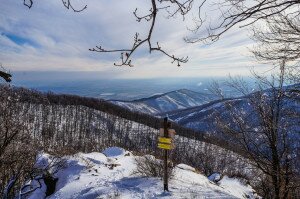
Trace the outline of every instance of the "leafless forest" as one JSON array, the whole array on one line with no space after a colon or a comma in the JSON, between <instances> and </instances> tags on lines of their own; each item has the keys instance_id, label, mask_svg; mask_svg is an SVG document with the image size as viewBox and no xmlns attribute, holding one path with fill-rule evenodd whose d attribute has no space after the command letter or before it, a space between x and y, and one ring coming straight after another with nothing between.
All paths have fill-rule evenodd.
<instances>
[{"instance_id":1,"label":"leafless forest","mask_svg":"<svg viewBox=\"0 0 300 199\"><path fill-rule=\"evenodd\" d=\"M14 88L6 86L1 86L1 146L0 150L1 163L0 165L1 195L15 195L26 180L36 177L37 173L33 167L37 154L41 151L60 156L82 152L100 151L109 146L119 146L127 149L139 154L150 154L160 157L162 152L157 147L157 141L158 129L160 126L160 120L149 116L136 113L131 113L128 111L104 101L75 96L47 94L43 94L36 91ZM241 154L237 154L231 151L223 148L229 148L227 145L221 146L222 141L217 141L212 138L206 138L198 132L182 128L173 124L178 133L176 137L176 147L171 154L171 158L174 163L185 163L194 166L207 175L217 171L232 176L242 176L247 179L251 179L251 175L256 172L250 169L253 167L248 162Z\"/></svg>"}]
</instances>

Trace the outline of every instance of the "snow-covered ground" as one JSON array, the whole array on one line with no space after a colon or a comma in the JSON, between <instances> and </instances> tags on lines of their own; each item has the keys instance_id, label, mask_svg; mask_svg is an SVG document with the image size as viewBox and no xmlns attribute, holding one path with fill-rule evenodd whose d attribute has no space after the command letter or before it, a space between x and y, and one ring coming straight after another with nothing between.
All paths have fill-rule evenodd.
<instances>
[{"instance_id":1,"label":"snow-covered ground","mask_svg":"<svg viewBox=\"0 0 300 199\"><path fill-rule=\"evenodd\" d=\"M54 193L46 199L92 199L96 198L100 199L117 198L131 199L142 198L164 198L168 199L187 198L248 198L255 198L254 190L249 186L242 183L237 179L228 178L227 176L223 177L217 184L211 181L205 176L199 173L193 168L187 165L180 164L175 167L175 174L169 183L169 188L170 192L164 192L161 178L145 177L132 174L136 167L135 158L141 158L134 155L130 152L120 148L114 147L107 149L101 153L95 152L86 154L81 153L71 156L65 156L66 166L54 174L58 179ZM41 182L42 187L37 189L26 198L30 199L38 199L45 198L46 187L42 179ZM53 161L53 157L47 154L43 153L38 159L36 164L38 168L43 168ZM33 186L27 186L33 189L39 184L34 180L28 183Z\"/></svg>"}]
</instances>

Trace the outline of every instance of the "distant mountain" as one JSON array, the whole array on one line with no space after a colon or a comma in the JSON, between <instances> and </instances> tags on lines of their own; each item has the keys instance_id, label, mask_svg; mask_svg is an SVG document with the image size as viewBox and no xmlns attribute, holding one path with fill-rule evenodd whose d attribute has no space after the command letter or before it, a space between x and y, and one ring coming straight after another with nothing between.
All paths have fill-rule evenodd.
<instances>
[{"instance_id":1,"label":"distant mountain","mask_svg":"<svg viewBox=\"0 0 300 199\"><path fill-rule=\"evenodd\" d=\"M175 122L183 126L196 130L203 132L210 133L215 131L216 129L215 119L221 112L224 117L229 118L229 114L230 114L226 108L225 104L229 103L237 108L240 108L240 110L244 110L247 106L248 102L246 98L238 98L234 99L228 99L212 101L212 102L198 106L193 107L182 110L178 110L174 111L168 113L169 118Z\"/></svg>"},{"instance_id":2,"label":"distant mountain","mask_svg":"<svg viewBox=\"0 0 300 199\"><path fill-rule=\"evenodd\" d=\"M148 98L144 98L132 101L110 101L115 104L126 108L133 111L141 112L153 115L163 115L164 113L176 110L180 110L188 108L205 104L217 99L216 95L195 92L187 89L182 89L174 91L158 95L155 95Z\"/></svg>"},{"instance_id":3,"label":"distant mountain","mask_svg":"<svg viewBox=\"0 0 300 199\"><path fill-rule=\"evenodd\" d=\"M255 92L245 96L234 98L229 98L221 100L217 100L198 106L192 107L182 110L178 110L172 111L167 113L170 119L175 122L182 126L198 131L213 135L218 137L216 118L220 118L223 122L225 121L229 125L233 125L232 121L235 119L232 115L232 112L238 113L239 117L244 116L245 122L254 128L260 122L258 116L255 112L254 107L251 105L250 98L255 99L256 92ZM295 114L300 115L300 95L299 91L300 85L298 84L284 87L289 93L282 103L282 108L286 111L290 110L291 113ZM268 89L261 94L267 99L266 102L268 103L272 103L272 90ZM281 119L286 122L292 122L291 120L285 121L288 119L284 117ZM298 117L297 122L293 121L295 123L300 122ZM231 106L231 109L227 108ZM299 126L294 128L299 128Z\"/></svg>"}]
</instances>

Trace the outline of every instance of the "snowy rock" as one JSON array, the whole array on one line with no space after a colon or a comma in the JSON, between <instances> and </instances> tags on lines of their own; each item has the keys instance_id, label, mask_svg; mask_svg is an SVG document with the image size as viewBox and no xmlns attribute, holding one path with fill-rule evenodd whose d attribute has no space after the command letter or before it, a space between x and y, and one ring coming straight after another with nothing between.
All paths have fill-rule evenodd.
<instances>
[{"instance_id":1,"label":"snowy rock","mask_svg":"<svg viewBox=\"0 0 300 199\"><path fill-rule=\"evenodd\" d=\"M35 166L35 168L39 168L43 169L47 167L48 166L50 161L51 161L51 156L49 154L40 152L37 156Z\"/></svg>"},{"instance_id":2,"label":"snowy rock","mask_svg":"<svg viewBox=\"0 0 300 199\"><path fill-rule=\"evenodd\" d=\"M124 156L126 152L124 149L117 147L111 147L106 149L102 152L102 153L108 157L111 157Z\"/></svg>"},{"instance_id":3,"label":"snowy rock","mask_svg":"<svg viewBox=\"0 0 300 199\"><path fill-rule=\"evenodd\" d=\"M220 173L215 173L211 174L208 178L209 180L216 183L220 181L222 177Z\"/></svg>"}]
</instances>

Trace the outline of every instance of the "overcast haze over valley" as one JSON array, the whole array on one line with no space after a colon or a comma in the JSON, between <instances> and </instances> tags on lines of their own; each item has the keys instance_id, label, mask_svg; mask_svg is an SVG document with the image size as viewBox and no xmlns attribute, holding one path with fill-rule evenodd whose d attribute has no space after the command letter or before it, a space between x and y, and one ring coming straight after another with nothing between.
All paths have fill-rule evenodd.
<instances>
[{"instance_id":1,"label":"overcast haze over valley","mask_svg":"<svg viewBox=\"0 0 300 199\"><path fill-rule=\"evenodd\" d=\"M212 81L214 80L222 82L228 79L227 77L206 77L190 78L186 77L178 78L162 78L128 79L120 79L108 78L100 72L28 72L14 72L13 74L15 78L13 85L35 89L39 91L70 94L75 94L83 96L117 100L132 100L151 96L181 89L186 89L203 93L211 93L208 89ZM228 87L223 91L233 95L235 94L230 92ZM254 81L250 78L245 78L249 83Z\"/></svg>"}]
</instances>

